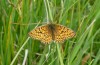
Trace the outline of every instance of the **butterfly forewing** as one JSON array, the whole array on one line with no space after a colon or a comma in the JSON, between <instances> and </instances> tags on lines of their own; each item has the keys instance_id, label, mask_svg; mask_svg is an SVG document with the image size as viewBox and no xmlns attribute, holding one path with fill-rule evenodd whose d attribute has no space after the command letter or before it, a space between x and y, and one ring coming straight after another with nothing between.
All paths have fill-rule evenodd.
<instances>
[{"instance_id":1,"label":"butterfly forewing","mask_svg":"<svg viewBox=\"0 0 100 65\"><path fill-rule=\"evenodd\" d=\"M52 41L52 37L51 32L48 28L48 25L46 25L38 27L30 32L29 33L30 36L35 39L39 40L43 43L47 44L51 42Z\"/></svg>"},{"instance_id":2,"label":"butterfly forewing","mask_svg":"<svg viewBox=\"0 0 100 65\"><path fill-rule=\"evenodd\" d=\"M55 30L54 31L54 37L55 35L54 41L59 43L63 43L65 39L71 38L75 35L74 31L73 31L70 29L62 25L56 24L54 26Z\"/></svg>"}]
</instances>

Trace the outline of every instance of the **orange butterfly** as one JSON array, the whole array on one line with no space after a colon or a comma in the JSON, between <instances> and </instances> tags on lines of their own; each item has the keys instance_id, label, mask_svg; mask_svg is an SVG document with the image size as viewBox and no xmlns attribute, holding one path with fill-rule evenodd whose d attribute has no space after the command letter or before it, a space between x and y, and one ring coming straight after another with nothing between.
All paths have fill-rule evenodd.
<instances>
[{"instance_id":1,"label":"orange butterfly","mask_svg":"<svg viewBox=\"0 0 100 65\"><path fill-rule=\"evenodd\" d=\"M65 39L71 38L75 36L75 32L72 30L62 25L58 24L48 24L41 26L34 29L30 32L29 33L30 37L34 38L35 39L39 40L43 43L48 44L52 42L53 41L59 43L63 43Z\"/></svg>"}]
</instances>

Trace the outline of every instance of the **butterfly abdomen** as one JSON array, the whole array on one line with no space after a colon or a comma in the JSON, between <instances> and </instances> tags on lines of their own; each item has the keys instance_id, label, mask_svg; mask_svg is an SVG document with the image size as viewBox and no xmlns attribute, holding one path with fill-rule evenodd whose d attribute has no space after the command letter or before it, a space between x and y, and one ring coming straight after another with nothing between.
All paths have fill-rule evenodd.
<instances>
[{"instance_id":1,"label":"butterfly abdomen","mask_svg":"<svg viewBox=\"0 0 100 65\"><path fill-rule=\"evenodd\" d=\"M55 25L53 24L48 24L49 31L50 31L52 36L52 40L56 39L55 38L54 32L55 30Z\"/></svg>"}]
</instances>

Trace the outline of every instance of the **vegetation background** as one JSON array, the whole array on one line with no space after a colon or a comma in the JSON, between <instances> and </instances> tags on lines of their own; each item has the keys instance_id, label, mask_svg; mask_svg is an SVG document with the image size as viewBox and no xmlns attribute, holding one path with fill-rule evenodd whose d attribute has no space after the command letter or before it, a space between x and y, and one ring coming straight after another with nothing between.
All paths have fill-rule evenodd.
<instances>
[{"instance_id":1,"label":"vegetation background","mask_svg":"<svg viewBox=\"0 0 100 65\"><path fill-rule=\"evenodd\" d=\"M0 0L0 65L100 65L100 0ZM66 40L63 44L57 44L53 43L49 45L42 45L40 41L29 38L28 33L30 31L36 27L38 25L43 25L47 23L48 21L52 21L53 23L57 23L61 24L70 28L76 32L76 36L72 39L70 39Z\"/></svg>"}]
</instances>

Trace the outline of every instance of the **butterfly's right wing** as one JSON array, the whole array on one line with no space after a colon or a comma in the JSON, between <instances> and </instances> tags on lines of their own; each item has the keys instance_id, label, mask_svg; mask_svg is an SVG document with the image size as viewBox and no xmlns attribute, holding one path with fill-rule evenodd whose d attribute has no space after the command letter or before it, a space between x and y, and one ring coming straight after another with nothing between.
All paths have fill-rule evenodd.
<instances>
[{"instance_id":1,"label":"butterfly's right wing","mask_svg":"<svg viewBox=\"0 0 100 65\"><path fill-rule=\"evenodd\" d=\"M62 43L66 40L65 39L71 38L75 36L75 32L72 30L62 25L56 24L55 23L54 28L55 28L54 33L55 38L54 39L55 42Z\"/></svg>"},{"instance_id":2,"label":"butterfly's right wing","mask_svg":"<svg viewBox=\"0 0 100 65\"><path fill-rule=\"evenodd\" d=\"M45 26L41 26L36 28L30 32L29 31L29 36L33 38L34 39L40 40L41 42L45 44L49 44L52 40L52 37L51 32L48 28L48 25L43 25Z\"/></svg>"}]
</instances>

